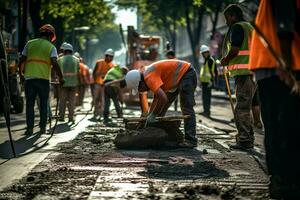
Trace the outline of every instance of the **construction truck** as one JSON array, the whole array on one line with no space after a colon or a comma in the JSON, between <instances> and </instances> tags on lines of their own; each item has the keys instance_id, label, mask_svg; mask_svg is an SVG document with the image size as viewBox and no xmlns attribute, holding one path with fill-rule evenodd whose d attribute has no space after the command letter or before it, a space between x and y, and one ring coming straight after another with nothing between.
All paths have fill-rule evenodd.
<instances>
[{"instance_id":1,"label":"construction truck","mask_svg":"<svg viewBox=\"0 0 300 200\"><path fill-rule=\"evenodd\" d=\"M138 69L142 71L146 68L145 67L158 60L161 58L161 42L162 40L160 36L146 35L141 35L135 31L135 30L133 26L128 26L127 29L127 53L126 64L129 68L130 69ZM124 100L126 104L135 104L140 101L139 100L138 96L134 96L129 92L125 92L124 95ZM145 100L147 100L146 96L145 96L141 98ZM146 108L142 109L143 110Z\"/></svg>"},{"instance_id":2,"label":"construction truck","mask_svg":"<svg viewBox=\"0 0 300 200\"><path fill-rule=\"evenodd\" d=\"M152 36L140 35L135 31L133 26L128 26L127 44L128 46L128 55L127 66L128 66L132 69L141 69L146 66L156 61L160 58L160 53L159 55L160 47L161 37L157 36Z\"/></svg>"}]
</instances>

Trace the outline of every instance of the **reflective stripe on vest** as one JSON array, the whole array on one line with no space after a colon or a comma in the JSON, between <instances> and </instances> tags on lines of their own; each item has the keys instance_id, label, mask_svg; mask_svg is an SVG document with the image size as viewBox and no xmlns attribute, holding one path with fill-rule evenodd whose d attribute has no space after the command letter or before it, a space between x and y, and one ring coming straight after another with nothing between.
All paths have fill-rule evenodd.
<instances>
[{"instance_id":1,"label":"reflective stripe on vest","mask_svg":"<svg viewBox=\"0 0 300 200\"><path fill-rule=\"evenodd\" d=\"M178 62L176 68L175 73L173 79L173 86L171 87L176 88L177 88L176 85L177 87L177 82L178 76L183 64L182 62Z\"/></svg>"},{"instance_id":2,"label":"reflective stripe on vest","mask_svg":"<svg viewBox=\"0 0 300 200\"><path fill-rule=\"evenodd\" d=\"M211 76L211 75L208 64L208 60L211 59L213 60L213 63L211 71L214 72L215 64L215 62L213 58L211 57L210 57L201 68L200 73L200 81L205 83L209 83L210 82L212 77Z\"/></svg>"},{"instance_id":3,"label":"reflective stripe on vest","mask_svg":"<svg viewBox=\"0 0 300 200\"><path fill-rule=\"evenodd\" d=\"M55 48L54 45L47 40L38 38L39 39L35 39L28 41L27 46L27 56L25 66L25 71L24 76L27 78L36 78L49 80L50 79L51 69L51 62L50 57L52 49Z\"/></svg>"},{"instance_id":4,"label":"reflective stripe on vest","mask_svg":"<svg viewBox=\"0 0 300 200\"><path fill-rule=\"evenodd\" d=\"M63 86L66 87L73 87L78 85L79 83L78 77L80 68L79 65L79 59L71 55L65 55L61 57L60 57L58 61L60 67L62 71L62 73L64 77L65 82Z\"/></svg>"},{"instance_id":5,"label":"reflective stripe on vest","mask_svg":"<svg viewBox=\"0 0 300 200\"><path fill-rule=\"evenodd\" d=\"M237 24L241 26L243 28L244 32L244 38L241 46L237 56L231 60L229 61L228 68L229 71L231 76L242 75L246 75L251 74L251 71L249 69L249 50L251 39L251 32L253 29L253 28L250 23L246 22L239 22L235 24ZM227 44L227 48L228 52L230 51L231 45L230 41L228 39Z\"/></svg>"}]
</instances>

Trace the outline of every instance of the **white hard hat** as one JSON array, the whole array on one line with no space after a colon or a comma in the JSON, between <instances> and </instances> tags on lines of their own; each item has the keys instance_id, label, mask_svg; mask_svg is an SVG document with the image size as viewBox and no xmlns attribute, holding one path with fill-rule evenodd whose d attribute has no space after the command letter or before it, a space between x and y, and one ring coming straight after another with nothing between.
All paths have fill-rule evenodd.
<instances>
[{"instance_id":1,"label":"white hard hat","mask_svg":"<svg viewBox=\"0 0 300 200\"><path fill-rule=\"evenodd\" d=\"M63 42L60 47L60 49L64 50L64 46L68 43L67 42Z\"/></svg>"},{"instance_id":2,"label":"white hard hat","mask_svg":"<svg viewBox=\"0 0 300 200\"><path fill-rule=\"evenodd\" d=\"M109 50L108 48L105 52L105 55L114 56L114 52L111 48Z\"/></svg>"},{"instance_id":3,"label":"white hard hat","mask_svg":"<svg viewBox=\"0 0 300 200\"><path fill-rule=\"evenodd\" d=\"M71 44L67 43L68 44L65 44L63 48L65 50L63 51L69 50L73 52L73 46Z\"/></svg>"},{"instance_id":4,"label":"white hard hat","mask_svg":"<svg viewBox=\"0 0 300 200\"><path fill-rule=\"evenodd\" d=\"M205 52L210 51L209 47L205 45L201 45L200 49L200 53L204 53Z\"/></svg>"},{"instance_id":5,"label":"white hard hat","mask_svg":"<svg viewBox=\"0 0 300 200\"><path fill-rule=\"evenodd\" d=\"M141 72L138 70L132 70L128 72L125 77L126 84L127 88L132 89L132 93L133 95L137 94L138 90L139 83L141 80Z\"/></svg>"},{"instance_id":6,"label":"white hard hat","mask_svg":"<svg viewBox=\"0 0 300 200\"><path fill-rule=\"evenodd\" d=\"M74 55L75 57L80 58L80 53L79 52L75 52Z\"/></svg>"}]
</instances>

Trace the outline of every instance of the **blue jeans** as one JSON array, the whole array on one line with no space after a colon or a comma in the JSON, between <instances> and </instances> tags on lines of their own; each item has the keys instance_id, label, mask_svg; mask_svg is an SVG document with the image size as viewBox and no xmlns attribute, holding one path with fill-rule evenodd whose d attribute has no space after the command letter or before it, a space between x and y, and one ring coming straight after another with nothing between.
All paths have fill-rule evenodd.
<instances>
[{"instance_id":1,"label":"blue jeans","mask_svg":"<svg viewBox=\"0 0 300 200\"><path fill-rule=\"evenodd\" d=\"M25 86L26 106L26 117L27 129L32 129L34 126L34 116L35 118L34 109L35 101L37 96L39 96L40 102L39 110L40 114L40 120L39 127L42 128L46 128L47 118L47 106L50 86L49 85L49 81L44 79L30 79L25 81Z\"/></svg>"}]
</instances>

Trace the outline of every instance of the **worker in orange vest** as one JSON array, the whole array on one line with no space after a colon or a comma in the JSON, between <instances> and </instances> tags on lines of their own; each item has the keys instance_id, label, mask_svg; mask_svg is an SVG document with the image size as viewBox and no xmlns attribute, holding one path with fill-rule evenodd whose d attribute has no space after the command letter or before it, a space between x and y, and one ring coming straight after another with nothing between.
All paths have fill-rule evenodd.
<instances>
[{"instance_id":1,"label":"worker in orange vest","mask_svg":"<svg viewBox=\"0 0 300 200\"><path fill-rule=\"evenodd\" d=\"M194 69L189 62L173 59L168 60L163 60L155 62L145 68L144 72L137 70L131 70L126 74L125 79L127 88L132 89L133 94L150 90L154 93L154 98L151 104L145 125L150 125L156 122L156 116L164 116L169 107L177 96L180 95L181 112L185 115L189 115L190 117L184 120L185 138L185 142L179 145L183 147L188 147L192 148L197 146L195 112L193 107L195 104L194 94L197 84L197 77Z\"/></svg>"},{"instance_id":2,"label":"worker in orange vest","mask_svg":"<svg viewBox=\"0 0 300 200\"><path fill-rule=\"evenodd\" d=\"M97 60L93 71L94 87L94 118L96 119L99 115L103 113L104 105L104 78L109 69L110 69L114 66L113 62L114 52L112 49L107 49L104 54L106 58Z\"/></svg>"},{"instance_id":3,"label":"worker in orange vest","mask_svg":"<svg viewBox=\"0 0 300 200\"><path fill-rule=\"evenodd\" d=\"M300 199L300 164L298 160L300 149L300 95L292 92L291 77L293 76L298 82L299 87L300 75L300 0L283 1L279 0L261 0L255 22L255 29L252 40L252 48L250 54L250 69L255 72L255 77L258 83L259 93L261 103L262 117L265 128L265 144L267 165L270 176L269 192L272 199ZM284 65L290 73L282 69ZM284 60L284 64L279 60Z\"/></svg>"},{"instance_id":4,"label":"worker in orange vest","mask_svg":"<svg viewBox=\"0 0 300 200\"><path fill-rule=\"evenodd\" d=\"M90 75L88 66L84 64L83 59L78 52L75 52L74 55L76 57L80 60L79 66L80 66L79 80L79 84L77 92L76 101L76 106L82 106L85 94L86 89L89 85L89 80Z\"/></svg>"},{"instance_id":5,"label":"worker in orange vest","mask_svg":"<svg viewBox=\"0 0 300 200\"><path fill-rule=\"evenodd\" d=\"M34 121L34 110L35 100L38 95L40 102L40 121L39 125L41 134L46 133L47 115L47 107L50 87L51 67L54 69L59 77L59 81L61 84L64 82L62 73L57 62L57 50L52 43L56 40L56 36L54 27L49 24L44 24L39 30L40 34L40 38L35 39L28 41L22 52L22 56L18 65L21 80L25 80L26 111L26 118L27 128L25 134L30 135L33 133Z\"/></svg>"}]
</instances>

